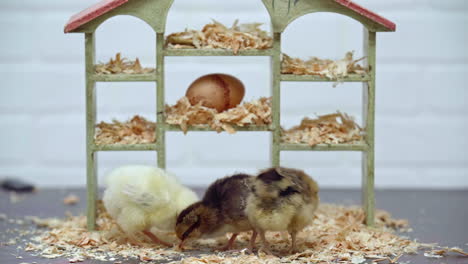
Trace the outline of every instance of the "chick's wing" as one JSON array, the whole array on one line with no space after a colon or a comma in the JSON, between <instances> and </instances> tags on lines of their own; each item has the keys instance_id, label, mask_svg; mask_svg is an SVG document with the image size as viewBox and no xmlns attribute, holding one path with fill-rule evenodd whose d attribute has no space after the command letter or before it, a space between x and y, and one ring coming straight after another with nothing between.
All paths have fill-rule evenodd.
<instances>
[{"instance_id":1,"label":"chick's wing","mask_svg":"<svg viewBox=\"0 0 468 264\"><path fill-rule=\"evenodd\" d=\"M137 186L131 184L127 184L122 188L122 193L127 197L129 201L135 204L143 209L147 211L152 211L157 209L168 204L170 201L168 192L163 190L159 192L155 193L150 193L145 191L141 191Z\"/></svg>"}]
</instances>

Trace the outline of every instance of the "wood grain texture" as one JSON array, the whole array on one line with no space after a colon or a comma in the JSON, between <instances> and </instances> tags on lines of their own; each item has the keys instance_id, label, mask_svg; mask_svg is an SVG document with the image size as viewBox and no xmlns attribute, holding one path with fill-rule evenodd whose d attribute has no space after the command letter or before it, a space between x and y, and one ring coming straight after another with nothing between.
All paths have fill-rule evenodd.
<instances>
[{"instance_id":1,"label":"wood grain texture","mask_svg":"<svg viewBox=\"0 0 468 264\"><path fill-rule=\"evenodd\" d=\"M94 145L93 148L94 151L148 151L153 150L153 151L158 149L158 145L157 143L154 143L150 144L119 144L99 145Z\"/></svg>"},{"instance_id":2,"label":"wood grain texture","mask_svg":"<svg viewBox=\"0 0 468 264\"><path fill-rule=\"evenodd\" d=\"M281 152L280 154L281 134L281 88L281 78L280 80L281 72L281 33L273 33L273 46L274 54L271 60L272 83L271 85L272 107L272 125L273 127L271 149L271 164L274 168L280 166L280 160Z\"/></svg>"},{"instance_id":3,"label":"wood grain texture","mask_svg":"<svg viewBox=\"0 0 468 264\"><path fill-rule=\"evenodd\" d=\"M96 118L96 86L91 77L94 73L95 55L95 33L85 33L85 62L86 84L86 144L87 166L87 212L87 225L89 230L93 230L95 229L97 209L96 205L97 193L97 156L93 149L94 141Z\"/></svg>"},{"instance_id":4,"label":"wood grain texture","mask_svg":"<svg viewBox=\"0 0 468 264\"><path fill-rule=\"evenodd\" d=\"M157 74L155 73L148 73L146 74L92 74L90 77L93 81L98 82L153 82L157 81Z\"/></svg>"},{"instance_id":5,"label":"wood grain texture","mask_svg":"<svg viewBox=\"0 0 468 264\"><path fill-rule=\"evenodd\" d=\"M282 143L279 148L283 151L367 151L368 147L366 143L346 144L319 144L312 146L311 146L307 144L296 144Z\"/></svg>"},{"instance_id":6,"label":"wood grain texture","mask_svg":"<svg viewBox=\"0 0 468 264\"><path fill-rule=\"evenodd\" d=\"M236 55L232 50L220 49L164 49L164 56L273 56L273 49L259 50L239 50Z\"/></svg>"},{"instance_id":7,"label":"wood grain texture","mask_svg":"<svg viewBox=\"0 0 468 264\"><path fill-rule=\"evenodd\" d=\"M367 74L363 75L357 74L349 74L348 76L339 78L340 79L333 78L329 78L325 76L311 75L302 75L286 74L282 74L281 76L281 80L283 81L296 82L365 82L370 80L369 76Z\"/></svg>"},{"instance_id":8,"label":"wood grain texture","mask_svg":"<svg viewBox=\"0 0 468 264\"><path fill-rule=\"evenodd\" d=\"M364 210L366 214L366 222L368 226L374 226L375 197L374 190L375 159L374 155L375 151L375 133L375 93L376 59L376 33L368 30L364 28L364 55L367 56L365 67L369 67L369 72L370 80L363 83L363 116L365 131L365 140L368 147L368 150L362 154L362 201Z\"/></svg>"},{"instance_id":9,"label":"wood grain texture","mask_svg":"<svg viewBox=\"0 0 468 264\"><path fill-rule=\"evenodd\" d=\"M159 168L166 169L166 144L165 135L166 131L164 115L165 99L165 60L163 52L164 46L164 33L156 33L156 54L157 76L158 83L156 89L157 89L156 98L156 118L157 122L156 131L158 149L157 154L157 164Z\"/></svg>"}]
</instances>

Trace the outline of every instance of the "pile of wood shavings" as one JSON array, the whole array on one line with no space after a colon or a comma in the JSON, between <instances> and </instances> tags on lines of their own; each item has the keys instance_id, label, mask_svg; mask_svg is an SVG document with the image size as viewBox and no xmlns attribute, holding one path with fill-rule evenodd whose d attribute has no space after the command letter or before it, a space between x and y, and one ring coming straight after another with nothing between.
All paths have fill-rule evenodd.
<instances>
[{"instance_id":1,"label":"pile of wood shavings","mask_svg":"<svg viewBox=\"0 0 468 264\"><path fill-rule=\"evenodd\" d=\"M315 119L304 118L299 125L287 130L283 130L281 138L283 143L302 144L307 144L311 146L319 144L332 144L355 143L363 140L363 130L356 123L353 118L341 112L337 112L337 113L319 116Z\"/></svg>"},{"instance_id":2,"label":"pile of wood shavings","mask_svg":"<svg viewBox=\"0 0 468 264\"><path fill-rule=\"evenodd\" d=\"M112 123L102 122L96 125L96 129L95 142L97 145L116 144L137 144L154 143L156 140L156 123L148 121L144 118L140 116L136 115L130 120L126 122L120 122L114 119Z\"/></svg>"},{"instance_id":3,"label":"pile of wood shavings","mask_svg":"<svg viewBox=\"0 0 468 264\"><path fill-rule=\"evenodd\" d=\"M307 75L313 75L324 76L331 79L337 79L345 77L349 74L365 74L368 70L357 64L362 58L355 60L353 58L353 52L347 52L344 58L336 61L325 59L321 59L316 57L312 57L308 60L305 61L298 58L292 58L285 54L282 54L282 64L281 73L284 74Z\"/></svg>"},{"instance_id":4,"label":"pile of wood shavings","mask_svg":"<svg viewBox=\"0 0 468 264\"><path fill-rule=\"evenodd\" d=\"M237 54L239 50L255 49L262 50L271 48L273 42L271 36L265 31L260 29L261 23L242 24L238 25L238 20L229 28L219 22L213 20L213 23L205 25L201 31L197 30L189 30L187 29L183 32L179 32L168 35L166 39L166 43L167 47L175 49L215 49L217 48L233 50L233 54Z\"/></svg>"},{"instance_id":5,"label":"pile of wood shavings","mask_svg":"<svg viewBox=\"0 0 468 264\"><path fill-rule=\"evenodd\" d=\"M200 240L192 244L193 249L203 249L205 253L180 252L170 248L161 248L157 245L144 242L138 246L129 244L125 234L121 232L100 203L98 214L97 228L101 232L86 232L86 218L82 216L68 216L65 220L32 218L38 226L46 227L42 234L33 237L31 242L26 245L25 250L35 252L40 256L47 258L68 258L70 262L79 262L88 259L95 259L105 261L115 261L119 259L137 258L141 261L166 260L185 258L171 263L308 263L362 263L366 259L372 259L377 262L385 260L395 261L404 254L410 254L417 253L418 249L427 248L431 250L426 252L427 257L440 256L448 252L456 252L460 254L467 254L458 248L446 248L438 247L432 244L422 244L397 235L394 228L407 228L408 223L404 220L393 219L388 212L377 210L376 215L376 228L367 228L363 223L365 216L361 208L353 206L349 207L327 204L322 204L317 211L313 224L301 232L298 237L299 254L289 254L290 240L287 234L269 232L267 238L273 246L273 250L281 257L264 255L261 251L256 255L249 255L242 249L247 247L250 234L244 233L240 235L236 244L238 251L222 252L212 252L216 248L226 243L228 236L215 239ZM257 242L257 248L261 243Z\"/></svg>"},{"instance_id":6,"label":"pile of wood shavings","mask_svg":"<svg viewBox=\"0 0 468 264\"><path fill-rule=\"evenodd\" d=\"M98 74L140 74L151 73L156 70L153 68L144 68L142 67L138 58L137 57L135 61L131 61L125 58L122 58L120 53L116 53L115 59L111 58L108 63L100 63L95 66L95 72Z\"/></svg>"},{"instance_id":7,"label":"pile of wood shavings","mask_svg":"<svg viewBox=\"0 0 468 264\"><path fill-rule=\"evenodd\" d=\"M32 238L32 242L28 243L25 248L26 251L36 252L39 256L50 259L61 258L68 258L70 263L81 262L87 259L94 259L102 261L115 261L119 258L137 258L142 261L159 260L168 260L170 256L180 255L180 252L169 249L158 249L158 245L153 244L148 241L142 241L140 245L133 245L129 243L128 239L105 210L101 201L98 208L97 230L101 232L88 232L86 226L86 216L69 216L63 220L55 218L41 219L35 217L31 219L35 224L46 229L43 233Z\"/></svg>"},{"instance_id":8,"label":"pile of wood shavings","mask_svg":"<svg viewBox=\"0 0 468 264\"><path fill-rule=\"evenodd\" d=\"M174 106L166 106L165 112L166 118L166 123L173 125L179 125L186 134L189 125L208 125L217 132L226 131L231 134L236 132L234 126L263 125L271 124L271 98L262 97L260 99L249 102L245 102L235 107L219 113L215 109L202 106L202 102L195 105L191 105L187 97L183 96Z\"/></svg>"}]
</instances>

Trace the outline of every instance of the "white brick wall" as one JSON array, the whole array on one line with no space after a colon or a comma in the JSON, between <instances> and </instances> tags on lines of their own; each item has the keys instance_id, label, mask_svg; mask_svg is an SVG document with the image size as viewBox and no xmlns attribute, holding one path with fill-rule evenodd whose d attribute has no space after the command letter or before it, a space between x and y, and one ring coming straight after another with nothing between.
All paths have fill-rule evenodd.
<instances>
[{"instance_id":1,"label":"white brick wall","mask_svg":"<svg viewBox=\"0 0 468 264\"><path fill-rule=\"evenodd\" d=\"M378 34L376 153L376 182L378 187L468 188L468 142L466 135L468 128L467 114L468 54L466 47L468 40L468 1L460 0L443 1L429 0L361 0L356 1L397 23L397 32ZM63 27L71 15L92 4L97 0L25 0L21 1L3 0L0 4L0 176L17 176L44 186L65 185L83 185L85 181L85 153L83 36L79 34L63 34ZM216 178L238 171L253 172L268 165L269 137L267 133L239 133L235 135L208 133L167 133L168 167L179 175L183 182L196 185L207 184ZM284 34L283 51L294 56L318 55L338 58L350 49L361 55L361 27L357 22L342 16L330 14L315 14L294 21ZM269 61L264 58L167 58L167 103L174 103L193 79L209 72L228 72L241 78L247 87L246 100L269 94ZM330 84L304 84L283 84L282 118L285 126L295 125L303 116L342 110L361 118L361 87L357 84L346 84L332 89ZM186 27L200 27L213 18L229 25L238 17L241 21L269 22L268 14L260 1L175 0L168 19L167 32L182 30ZM154 34L148 26L135 18L121 17L107 21L100 29L97 42L98 60L105 61L118 50L130 57L138 56L146 64L154 62ZM303 168L316 177L323 187L358 187L360 183L360 154L342 152L322 153L287 152L282 154L284 165ZM107 120L113 117L126 118L136 113L149 117L153 116L155 91L150 84L100 84L98 88L99 118ZM100 153L100 177L113 167L129 163L153 164L156 156L154 152Z\"/></svg>"}]
</instances>

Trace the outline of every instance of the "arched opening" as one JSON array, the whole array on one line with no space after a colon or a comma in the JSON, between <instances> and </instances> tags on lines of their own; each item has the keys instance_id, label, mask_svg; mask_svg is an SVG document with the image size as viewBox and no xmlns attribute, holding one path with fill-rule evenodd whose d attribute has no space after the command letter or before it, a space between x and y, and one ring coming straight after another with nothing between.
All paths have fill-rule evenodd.
<instances>
[{"instance_id":1,"label":"arched opening","mask_svg":"<svg viewBox=\"0 0 468 264\"><path fill-rule=\"evenodd\" d=\"M363 127L362 114L362 103L361 83L356 81L364 80L367 76L362 61L358 61L363 55L363 25L352 18L333 13L312 13L296 19L287 27L282 36L282 80L282 112L281 119L282 126L288 131L283 131L283 135L290 135L283 138L284 143L309 145L308 146L335 144L363 144L363 133L359 129ZM348 52L354 52L351 62L343 60ZM328 119L322 116L337 114L335 119ZM293 63L285 62L286 53L291 59ZM313 122L302 122L305 118L314 119ZM348 69L350 65L360 65L363 69L359 67ZM334 66L342 68L336 73ZM301 124L297 129L291 129ZM319 59L310 59L315 56Z\"/></svg>"},{"instance_id":2,"label":"arched opening","mask_svg":"<svg viewBox=\"0 0 468 264\"><path fill-rule=\"evenodd\" d=\"M334 13L325 13L313 13L300 17L289 24L282 35L282 52L288 56L305 60L311 57L317 57L322 59L337 60L344 58L346 53L354 51L354 59L358 59L362 57L363 51L363 25L359 22L346 16Z\"/></svg>"},{"instance_id":3,"label":"arched opening","mask_svg":"<svg viewBox=\"0 0 468 264\"><path fill-rule=\"evenodd\" d=\"M126 62L133 65L137 57L138 58L142 68L155 68L156 56L156 35L152 28L147 23L140 19L133 16L125 15L120 15L107 20L96 29L96 64L107 64L112 57L115 62L116 54L120 53L121 59L126 58ZM111 73L107 74L118 73L149 73L149 71L142 70L142 72L130 67L123 67L122 72L118 70L119 66L118 63L115 63L115 72L111 70L112 66L107 67Z\"/></svg>"},{"instance_id":4,"label":"arched opening","mask_svg":"<svg viewBox=\"0 0 468 264\"><path fill-rule=\"evenodd\" d=\"M264 50L270 48L272 42L270 41L271 33L270 27L271 23L269 14L261 1L244 1L242 5L237 2L221 2L214 0L204 1L203 3L186 0L179 0L174 2L169 12L166 28L166 43L169 48L182 49L224 49L231 50L235 53L244 50ZM226 32L237 32L236 38L233 38L231 34L223 34ZM249 37L241 34L245 32L251 33ZM189 31L184 33L185 29ZM233 27L236 23L237 27Z\"/></svg>"},{"instance_id":5,"label":"arched opening","mask_svg":"<svg viewBox=\"0 0 468 264\"><path fill-rule=\"evenodd\" d=\"M223 132L219 134L212 132L189 132L188 136L178 133L168 133L166 137L167 145L175 147L167 148L168 168L180 174L183 181L195 185L206 185L222 175L236 172L236 168L241 168L245 171L255 172L261 167L269 166L269 134L265 132L253 132L245 133L239 131L233 135ZM241 103L257 100L261 97L270 97L270 86L271 70L269 57L256 55L267 55L268 50L240 49L237 54L250 56L234 56L234 51L229 47L225 49L213 46L217 49L189 47L180 50L188 50L183 56L179 56L176 49L171 49L166 45L166 51L170 51L173 57L166 57L165 83L166 87L166 102L170 105L174 105L179 99L185 95L187 89L192 82L201 76L214 73L222 73L231 75L239 79L245 85L245 94ZM230 28L237 19L239 24L250 23L261 23L260 29L267 32L268 36L272 37L270 15L261 1L223 2L212 0L197 2L189 0L175 0L169 12L166 27L166 37L177 32L182 32L186 29L200 31L214 20ZM240 153L251 147L257 149L245 155L233 155L233 153ZM181 152L177 145L183 145L185 149ZM201 175L193 178L194 174ZM202 55L213 55L217 57ZM181 157L184 152L185 156Z\"/></svg>"},{"instance_id":6,"label":"arched opening","mask_svg":"<svg viewBox=\"0 0 468 264\"><path fill-rule=\"evenodd\" d=\"M95 144L100 145L121 145L154 144L156 140L155 132L156 108L156 73L155 69L156 61L156 35L152 28L145 22L133 16L116 16L107 20L96 29L96 63L94 77L96 81L96 101L97 107Z\"/></svg>"}]
</instances>

